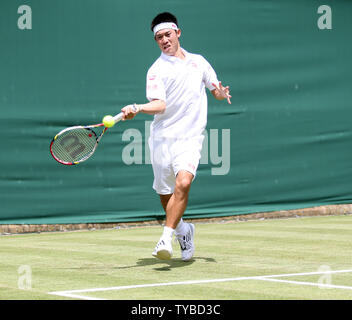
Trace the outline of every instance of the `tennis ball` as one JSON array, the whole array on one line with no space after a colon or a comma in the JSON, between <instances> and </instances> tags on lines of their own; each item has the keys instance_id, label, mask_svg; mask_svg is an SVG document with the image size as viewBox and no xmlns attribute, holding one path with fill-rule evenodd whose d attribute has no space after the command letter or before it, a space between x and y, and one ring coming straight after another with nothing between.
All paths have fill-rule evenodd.
<instances>
[{"instance_id":1,"label":"tennis ball","mask_svg":"<svg viewBox=\"0 0 352 320\"><path fill-rule=\"evenodd\" d=\"M115 122L112 116L111 115L107 115L103 118L103 122L104 126L109 128L110 127L114 126L115 124Z\"/></svg>"}]
</instances>

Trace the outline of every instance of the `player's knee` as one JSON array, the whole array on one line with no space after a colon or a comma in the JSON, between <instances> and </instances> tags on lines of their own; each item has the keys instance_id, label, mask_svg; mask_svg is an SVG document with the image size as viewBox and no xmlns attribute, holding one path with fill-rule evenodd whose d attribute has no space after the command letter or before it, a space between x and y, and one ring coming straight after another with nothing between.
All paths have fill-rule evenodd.
<instances>
[{"instance_id":1,"label":"player's knee","mask_svg":"<svg viewBox=\"0 0 352 320\"><path fill-rule=\"evenodd\" d=\"M191 186L192 180L191 178L187 176L182 176L184 177L179 177L176 181L176 189L180 191L181 192L188 192Z\"/></svg>"}]
</instances>

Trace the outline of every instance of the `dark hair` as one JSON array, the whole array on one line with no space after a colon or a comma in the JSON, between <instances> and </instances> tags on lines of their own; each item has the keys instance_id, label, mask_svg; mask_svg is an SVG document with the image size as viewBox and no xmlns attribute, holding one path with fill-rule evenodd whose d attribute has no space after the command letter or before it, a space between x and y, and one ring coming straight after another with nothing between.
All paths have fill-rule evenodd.
<instances>
[{"instance_id":1,"label":"dark hair","mask_svg":"<svg viewBox=\"0 0 352 320\"><path fill-rule=\"evenodd\" d=\"M165 22L172 22L176 24L178 27L178 22L176 17L172 14L168 12L162 12L164 13L160 13L152 20L151 25L151 29L153 32L154 27L159 24Z\"/></svg>"}]
</instances>

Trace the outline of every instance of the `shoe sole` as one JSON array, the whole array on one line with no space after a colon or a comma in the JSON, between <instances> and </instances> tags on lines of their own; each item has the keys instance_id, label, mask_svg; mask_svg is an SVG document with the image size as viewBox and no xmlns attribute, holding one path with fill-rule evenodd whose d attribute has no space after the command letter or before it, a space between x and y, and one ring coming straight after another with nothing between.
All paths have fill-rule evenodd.
<instances>
[{"instance_id":1,"label":"shoe sole","mask_svg":"<svg viewBox=\"0 0 352 320\"><path fill-rule=\"evenodd\" d=\"M159 250L159 251L155 253L154 254L154 251L152 255L157 258L161 260L170 260L172 256L172 252L171 254L168 250Z\"/></svg>"}]
</instances>

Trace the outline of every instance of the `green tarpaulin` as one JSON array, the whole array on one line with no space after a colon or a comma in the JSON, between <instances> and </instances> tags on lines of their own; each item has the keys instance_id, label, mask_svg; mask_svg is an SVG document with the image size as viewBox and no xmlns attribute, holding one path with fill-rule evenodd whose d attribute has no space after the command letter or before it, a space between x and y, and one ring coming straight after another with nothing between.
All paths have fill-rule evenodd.
<instances>
[{"instance_id":1,"label":"green tarpaulin","mask_svg":"<svg viewBox=\"0 0 352 320\"><path fill-rule=\"evenodd\" d=\"M104 115L118 113L122 107L133 102L145 103L146 72L160 54L148 25L158 12L171 11L177 16L182 30L181 45L188 51L201 54L212 64L220 80L231 87L232 105L217 101L210 95L207 132L197 177L192 186L189 205L184 217L210 217L299 208L319 205L351 203L352 197L352 89L351 1L279 0L188 1L62 0L1 0L0 5L0 118L1 142L0 165L0 224L11 224L116 222L162 218L164 214L152 186L153 177L146 140L152 116L138 115L134 120L121 123L107 131L93 157L80 165L67 167L59 164L50 157L49 146L52 136L67 126L100 123Z\"/></svg>"}]
</instances>

